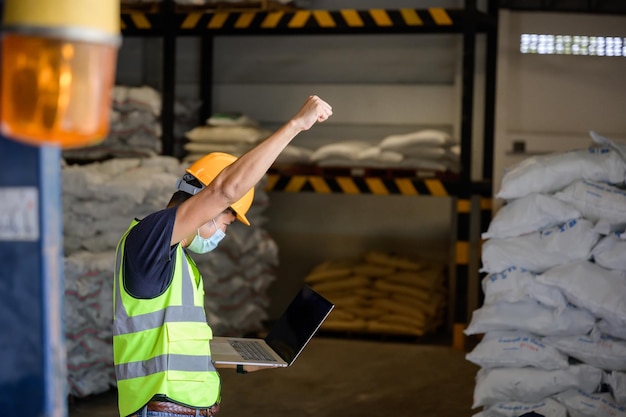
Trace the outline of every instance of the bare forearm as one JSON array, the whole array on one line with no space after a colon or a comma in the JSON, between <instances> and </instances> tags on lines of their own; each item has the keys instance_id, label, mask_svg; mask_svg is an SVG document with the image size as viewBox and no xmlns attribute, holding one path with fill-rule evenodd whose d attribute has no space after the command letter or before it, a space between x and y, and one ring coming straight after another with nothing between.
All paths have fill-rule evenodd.
<instances>
[{"instance_id":1,"label":"bare forearm","mask_svg":"<svg viewBox=\"0 0 626 417\"><path fill-rule=\"evenodd\" d=\"M234 163L223 170L217 180L216 186L221 186L228 198L233 202L239 198L248 190L256 185L262 178L288 144L298 135L301 131L293 120L290 120L271 135L252 149L243 155Z\"/></svg>"},{"instance_id":2,"label":"bare forearm","mask_svg":"<svg viewBox=\"0 0 626 417\"><path fill-rule=\"evenodd\" d=\"M332 115L332 108L328 103L316 96L309 96L296 114L287 122L267 138L221 171L213 181L198 194L181 204L178 209L172 237L172 244L178 243L184 238L188 236L241 198L259 182L283 150L300 132L310 129L315 123L324 121Z\"/></svg>"},{"instance_id":3,"label":"bare forearm","mask_svg":"<svg viewBox=\"0 0 626 417\"><path fill-rule=\"evenodd\" d=\"M223 170L216 180L213 185L221 190L222 194L232 203L236 201L259 181L290 142L301 132L310 128L317 122L322 122L332 115L332 107L317 96L310 96L298 112L285 124L254 148L242 156L234 163Z\"/></svg>"}]
</instances>

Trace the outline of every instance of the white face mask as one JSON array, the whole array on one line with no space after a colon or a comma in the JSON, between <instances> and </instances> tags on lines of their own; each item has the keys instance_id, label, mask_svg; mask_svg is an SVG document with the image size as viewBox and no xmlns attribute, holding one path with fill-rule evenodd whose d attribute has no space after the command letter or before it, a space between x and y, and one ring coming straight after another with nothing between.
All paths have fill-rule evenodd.
<instances>
[{"instance_id":1,"label":"white face mask","mask_svg":"<svg viewBox=\"0 0 626 417\"><path fill-rule=\"evenodd\" d=\"M221 240L225 237L225 233L217 227L215 220L213 218L213 223L216 227L216 231L208 238L201 237L198 228L197 234L194 238L191 243L187 248L188 249L195 253L202 254L208 253L216 248Z\"/></svg>"}]
</instances>

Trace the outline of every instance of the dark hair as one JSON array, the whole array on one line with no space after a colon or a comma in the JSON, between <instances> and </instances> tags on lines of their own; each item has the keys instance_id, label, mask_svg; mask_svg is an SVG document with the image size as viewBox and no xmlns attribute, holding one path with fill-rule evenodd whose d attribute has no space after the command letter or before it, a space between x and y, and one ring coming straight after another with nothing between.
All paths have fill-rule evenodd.
<instances>
[{"instance_id":1,"label":"dark hair","mask_svg":"<svg viewBox=\"0 0 626 417\"><path fill-rule=\"evenodd\" d=\"M166 207L168 208L179 205L181 204L192 196L192 195L187 193L183 191L176 191L172 196L169 201Z\"/></svg>"}]
</instances>

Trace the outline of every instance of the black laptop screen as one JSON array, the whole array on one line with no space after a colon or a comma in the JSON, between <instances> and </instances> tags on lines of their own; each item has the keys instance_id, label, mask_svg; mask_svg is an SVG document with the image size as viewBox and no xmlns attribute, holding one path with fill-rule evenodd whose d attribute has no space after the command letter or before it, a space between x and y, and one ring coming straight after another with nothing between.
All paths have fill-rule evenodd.
<instances>
[{"instance_id":1,"label":"black laptop screen","mask_svg":"<svg viewBox=\"0 0 626 417\"><path fill-rule=\"evenodd\" d=\"M334 306L333 304L308 286L305 285L299 292L291 302L265 338L266 343L276 351L287 363L291 364L317 330Z\"/></svg>"}]
</instances>

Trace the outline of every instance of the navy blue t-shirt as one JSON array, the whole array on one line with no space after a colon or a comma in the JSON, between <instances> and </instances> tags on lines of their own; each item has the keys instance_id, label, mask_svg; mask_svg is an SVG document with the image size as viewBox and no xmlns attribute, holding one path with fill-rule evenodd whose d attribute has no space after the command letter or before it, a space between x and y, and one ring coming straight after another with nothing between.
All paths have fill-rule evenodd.
<instances>
[{"instance_id":1,"label":"navy blue t-shirt","mask_svg":"<svg viewBox=\"0 0 626 417\"><path fill-rule=\"evenodd\" d=\"M153 298L165 292L171 282L173 270L176 245L170 246L176 212L177 207L171 207L151 214L141 220L130 232L126 240L124 261L124 284L126 291L134 297L146 299Z\"/></svg>"}]
</instances>

